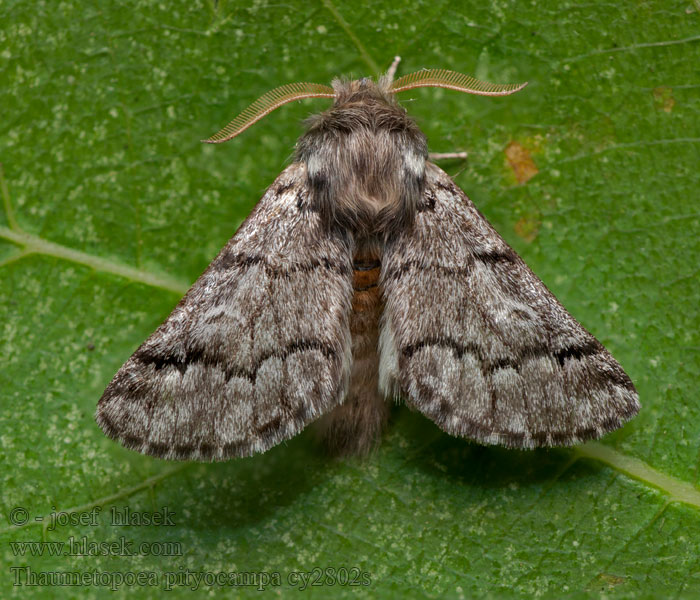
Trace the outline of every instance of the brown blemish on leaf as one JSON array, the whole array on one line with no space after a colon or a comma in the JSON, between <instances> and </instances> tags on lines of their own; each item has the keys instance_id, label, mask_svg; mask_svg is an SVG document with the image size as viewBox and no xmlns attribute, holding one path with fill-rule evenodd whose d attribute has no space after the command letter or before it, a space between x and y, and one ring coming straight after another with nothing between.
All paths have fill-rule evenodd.
<instances>
[{"instance_id":1,"label":"brown blemish on leaf","mask_svg":"<svg viewBox=\"0 0 700 600\"><path fill-rule=\"evenodd\" d=\"M675 100L672 95L672 88L665 86L660 86L653 89L654 104L656 109L669 113L671 112L675 104Z\"/></svg>"},{"instance_id":2,"label":"brown blemish on leaf","mask_svg":"<svg viewBox=\"0 0 700 600\"><path fill-rule=\"evenodd\" d=\"M535 215L524 215L515 224L514 229L517 235L528 242L532 242L537 236L540 230L541 222Z\"/></svg>"},{"instance_id":3,"label":"brown blemish on leaf","mask_svg":"<svg viewBox=\"0 0 700 600\"><path fill-rule=\"evenodd\" d=\"M525 183L538 173L538 169L531 157L529 150L515 141L511 141L505 149L505 154L510 167L513 171L518 183Z\"/></svg>"}]
</instances>

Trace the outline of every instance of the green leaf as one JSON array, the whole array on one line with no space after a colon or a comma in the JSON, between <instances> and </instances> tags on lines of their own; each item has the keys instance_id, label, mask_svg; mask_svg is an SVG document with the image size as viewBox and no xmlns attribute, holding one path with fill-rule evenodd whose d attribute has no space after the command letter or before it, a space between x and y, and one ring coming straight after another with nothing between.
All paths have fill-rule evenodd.
<instances>
[{"instance_id":1,"label":"green leaf","mask_svg":"<svg viewBox=\"0 0 700 600\"><path fill-rule=\"evenodd\" d=\"M697 597L700 592L700 400L700 323L698 307L700 151L700 6L692 0L624 3L522 2L299 2L25 2L0 2L0 161L4 167L0 224L0 423L3 597L22 596L30 589L41 597L114 597L160 597L170 573L178 578L169 597L182 597L192 588L254 597L261 586L283 594L300 587L298 572L313 574L315 596L428 597ZM335 75L374 76L399 54L402 74L426 67L451 69L500 83L530 81L525 91L503 99L478 98L432 88L404 94L401 99L426 133L433 151L469 150L468 162L444 164L458 183L577 318L609 348L637 384L643 409L637 419L600 442L575 449L527 452L482 447L449 437L422 416L397 407L380 450L367 460L331 461L320 452L310 431L261 456L218 464L171 464L130 452L105 438L92 419L95 403L115 371L164 318L229 237L288 160L303 117L328 105L320 100L285 106L224 147L199 144L255 99L276 86L297 81L328 83ZM71 538L96 542L161 543L134 555L36 556L9 542L66 542ZM172 512L175 525L112 526L109 509ZM95 516L95 521L50 527L52 510ZM66 582L65 572L81 573L80 586L47 584ZM122 579L131 573L157 578L156 585ZM26 513L25 527L10 524Z\"/></svg>"}]
</instances>

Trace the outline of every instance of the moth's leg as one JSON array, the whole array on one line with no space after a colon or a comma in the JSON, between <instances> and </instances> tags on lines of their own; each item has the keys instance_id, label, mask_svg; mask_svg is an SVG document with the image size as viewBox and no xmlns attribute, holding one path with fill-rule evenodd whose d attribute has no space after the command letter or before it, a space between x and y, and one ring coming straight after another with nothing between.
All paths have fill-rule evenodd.
<instances>
[{"instance_id":1,"label":"moth's leg","mask_svg":"<svg viewBox=\"0 0 700 600\"><path fill-rule=\"evenodd\" d=\"M393 81L399 64L401 60L401 56L395 56L394 59L387 72L387 76L389 79L389 81Z\"/></svg>"},{"instance_id":2,"label":"moth's leg","mask_svg":"<svg viewBox=\"0 0 700 600\"><path fill-rule=\"evenodd\" d=\"M464 151L464 152L435 153L429 153L429 160L434 162L434 161L454 159L458 159L463 160L468 157L468 153Z\"/></svg>"},{"instance_id":3,"label":"moth's leg","mask_svg":"<svg viewBox=\"0 0 700 600\"><path fill-rule=\"evenodd\" d=\"M351 370L349 390L344 402L320 419L319 425L325 444L330 452L337 455L366 454L378 443L389 416L391 403L378 392L378 350L379 320L382 310L382 297L378 283L381 266L377 249L358 244L359 249L354 256L354 293L350 318L353 364Z\"/></svg>"}]
</instances>

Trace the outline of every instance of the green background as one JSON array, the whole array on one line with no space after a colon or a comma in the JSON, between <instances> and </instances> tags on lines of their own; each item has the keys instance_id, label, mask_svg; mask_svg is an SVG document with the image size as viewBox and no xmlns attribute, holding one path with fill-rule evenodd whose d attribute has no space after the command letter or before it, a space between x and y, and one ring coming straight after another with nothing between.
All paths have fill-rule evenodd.
<instances>
[{"instance_id":1,"label":"green background","mask_svg":"<svg viewBox=\"0 0 700 600\"><path fill-rule=\"evenodd\" d=\"M0 160L4 169L0 223L0 428L1 596L34 592L45 597L160 596L162 588L122 585L115 596L105 586L13 588L12 566L29 565L34 572L247 572L279 572L283 584L267 588L281 595L300 594L286 583L290 572L345 567L370 574L371 585L312 587L315 596L362 594L374 597L697 597L700 593L700 442L698 276L700 268L700 4L692 1L578 2L377 2L363 6L347 1L37 2L2 0L0 4ZM531 82L524 91L504 99L489 99L432 89L403 93L402 101L428 136L432 151L468 150L469 160L441 164L573 314L611 350L638 386L643 410L631 423L598 443L577 449L523 452L481 447L446 435L421 416L398 406L380 449L366 461L324 458L310 431L260 456L217 464L172 464L133 453L106 439L93 421L94 406L115 371L164 318L236 228L290 157L303 118L329 104L323 100L288 104L224 147L199 144L266 91L295 80L328 83L335 75L364 76L386 69L396 53L403 57L399 75L426 67L453 69L497 82ZM182 556L19 557L9 542L70 539L179 542ZM149 512L166 506L176 514L174 527L112 527L106 515L111 506ZM56 510L88 510L97 504L105 508L98 524L59 527L53 532L33 519ZM523 148L539 172L520 184L504 151L513 142ZM28 510L29 526L14 528L8 519L14 506ZM224 589L248 597L260 593L253 587ZM198 596L220 592L219 586L199 585ZM181 597L189 588L179 585L169 596Z\"/></svg>"}]
</instances>

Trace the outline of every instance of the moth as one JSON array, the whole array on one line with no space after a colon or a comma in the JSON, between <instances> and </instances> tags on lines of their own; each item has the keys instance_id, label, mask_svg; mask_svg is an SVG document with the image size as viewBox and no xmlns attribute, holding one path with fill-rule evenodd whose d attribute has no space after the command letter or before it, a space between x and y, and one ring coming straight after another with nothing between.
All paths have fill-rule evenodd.
<instances>
[{"instance_id":1,"label":"moth","mask_svg":"<svg viewBox=\"0 0 700 600\"><path fill-rule=\"evenodd\" d=\"M340 454L365 453L377 443L386 424L392 402L400 398L452 435L512 448L570 445L603 436L634 416L641 407L632 381L602 344L578 323L487 221L452 179L429 159L426 137L396 100L396 93L421 87L439 87L474 94L501 97L521 90L525 84L496 85L446 70L424 70L393 80L396 64L380 79L334 80L331 87L308 83L288 84L266 93L206 143L229 141L276 108L301 98L331 98L333 106L309 119L307 130L298 141L293 162L277 177L246 220L163 323L120 368L99 401L95 419L104 432L128 448L167 459L221 460L264 452L317 420L329 449Z\"/></svg>"}]
</instances>

